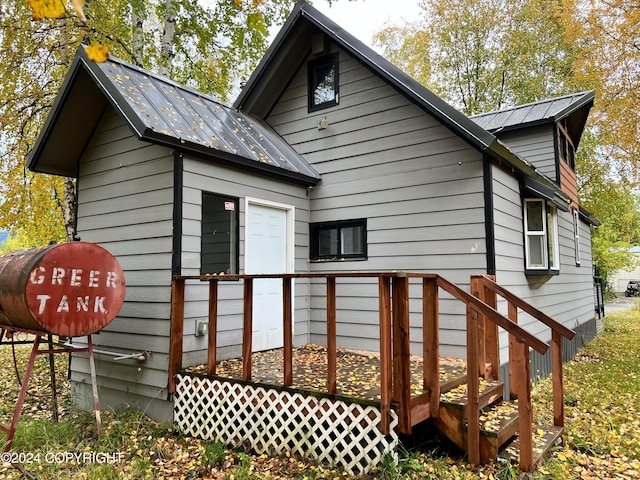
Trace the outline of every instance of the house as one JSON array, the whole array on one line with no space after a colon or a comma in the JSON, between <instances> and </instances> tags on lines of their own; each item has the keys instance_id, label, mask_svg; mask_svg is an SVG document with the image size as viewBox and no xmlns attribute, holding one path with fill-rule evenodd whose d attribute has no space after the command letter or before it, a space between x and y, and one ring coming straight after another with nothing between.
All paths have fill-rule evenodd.
<instances>
[{"instance_id":1,"label":"house","mask_svg":"<svg viewBox=\"0 0 640 480\"><path fill-rule=\"evenodd\" d=\"M619 270L615 271L609 283L612 291L618 293L624 293L626 290L628 282L632 280L636 280L640 279L640 267L636 267L632 270ZM640 258L640 246L635 246L630 249L630 251L636 259Z\"/></svg>"},{"instance_id":2,"label":"house","mask_svg":"<svg viewBox=\"0 0 640 480\"><path fill-rule=\"evenodd\" d=\"M78 236L106 248L120 260L128 286L124 305L118 317L93 340L98 349L119 352L149 352L145 362L97 355L98 380L102 405L136 404L153 418L172 419L173 405L167 393L172 276L179 275L405 270L436 273L466 288L471 274L487 274L528 302L579 334L564 347L567 358L595 334L590 228L596 221L578 204L574 157L595 93L585 92L469 119L301 0L232 106L115 59L97 65L80 48L28 161L32 171L78 178ZM377 301L364 283L349 284L349 299L338 306L338 345L349 348L377 350ZM309 279L297 279L294 286L294 344L322 343L326 335L322 287ZM264 281L254 291L254 350L282 346L280 283ZM229 357L239 354L242 337L242 286L237 282L220 282L218 314L218 355ZM207 288L195 281L185 300L184 365L203 363L207 310ZM441 354L465 357L465 311L444 301L441 307ZM87 359L77 355L71 361L71 376L79 403L91 404L91 387ZM533 375L549 373L549 356L534 356ZM523 315L519 321L524 328L538 328Z\"/></svg>"}]
</instances>

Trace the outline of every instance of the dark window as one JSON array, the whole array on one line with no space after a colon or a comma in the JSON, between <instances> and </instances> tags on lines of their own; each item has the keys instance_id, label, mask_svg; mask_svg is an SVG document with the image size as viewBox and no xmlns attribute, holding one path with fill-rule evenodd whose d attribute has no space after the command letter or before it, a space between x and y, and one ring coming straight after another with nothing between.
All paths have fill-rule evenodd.
<instances>
[{"instance_id":1,"label":"dark window","mask_svg":"<svg viewBox=\"0 0 640 480\"><path fill-rule=\"evenodd\" d=\"M209 193L203 192L202 199L201 246L201 275L212 274L234 274L238 273L238 199Z\"/></svg>"},{"instance_id":2,"label":"dark window","mask_svg":"<svg viewBox=\"0 0 640 480\"><path fill-rule=\"evenodd\" d=\"M558 154L560 159L569 165L572 170L575 170L575 148L570 138L565 124L561 123L557 125L558 147Z\"/></svg>"},{"instance_id":3,"label":"dark window","mask_svg":"<svg viewBox=\"0 0 640 480\"><path fill-rule=\"evenodd\" d=\"M309 87L308 98L308 105L309 111L314 111L333 106L339 104L338 61L338 54L332 54L309 62L308 67L308 83Z\"/></svg>"},{"instance_id":4,"label":"dark window","mask_svg":"<svg viewBox=\"0 0 640 480\"><path fill-rule=\"evenodd\" d=\"M366 219L316 223L310 225L311 245L311 260L325 261L351 259L366 259L367 255Z\"/></svg>"}]
</instances>

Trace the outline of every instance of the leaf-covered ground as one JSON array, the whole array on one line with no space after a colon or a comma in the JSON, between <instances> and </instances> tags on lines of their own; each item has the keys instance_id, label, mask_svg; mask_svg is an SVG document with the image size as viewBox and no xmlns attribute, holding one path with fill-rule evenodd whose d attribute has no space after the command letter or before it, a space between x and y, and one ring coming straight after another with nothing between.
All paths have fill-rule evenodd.
<instances>
[{"instance_id":1,"label":"leaf-covered ground","mask_svg":"<svg viewBox=\"0 0 640 480\"><path fill-rule=\"evenodd\" d=\"M183 436L170 425L160 425L131 409L103 412L104 435L96 437L94 417L90 414L76 411L67 401L68 389L64 356L57 356L61 422L57 424L51 421L47 358L38 358L30 396L26 400L23 419L19 426L12 453L22 456L24 467L32 478L45 479L269 479L346 480L350 478L337 471L289 456L275 457L259 456L227 448L215 442L206 442ZM563 444L533 473L519 474L513 466L498 463L478 468L468 467L459 452L433 442L422 443L420 448L401 451L399 466L382 465L366 479L461 479L470 478L593 479L640 479L640 316L640 311L630 311L608 316L604 333L591 343L565 367L566 431ZM0 351L0 387L3 393L0 399L0 420L7 423L13 410L18 389L14 371L11 346L1 346ZM543 381L534 388L534 411L539 420L551 414L550 381ZM0 463L0 479L21 479L23 474L7 463ZM23 373L28 351L27 347L17 347L18 372ZM94 454L113 455L99 458Z\"/></svg>"}]
</instances>

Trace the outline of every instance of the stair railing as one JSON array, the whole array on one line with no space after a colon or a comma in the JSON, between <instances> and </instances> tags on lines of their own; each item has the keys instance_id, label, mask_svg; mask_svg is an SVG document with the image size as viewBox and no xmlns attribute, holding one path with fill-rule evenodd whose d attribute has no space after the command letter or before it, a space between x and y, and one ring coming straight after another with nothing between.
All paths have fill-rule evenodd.
<instances>
[{"instance_id":1,"label":"stair railing","mask_svg":"<svg viewBox=\"0 0 640 480\"><path fill-rule=\"evenodd\" d=\"M508 319L516 325L518 322L518 308L551 328L552 374L553 406L554 426L564 428L564 417L562 357L562 337L573 339L575 332L556 321L495 282L494 277L486 275L471 276L471 292L495 309L498 295L508 302ZM530 355L529 346L509 332L509 379L510 397L518 400L520 447L520 469L529 471L534 465L533 446L531 388ZM499 354L498 326L490 317L484 316L476 322L478 335L477 341L478 349L474 357L480 374L488 379L498 380L500 363ZM472 371L470 365L467 371ZM537 349L538 353L545 353Z\"/></svg>"},{"instance_id":2,"label":"stair railing","mask_svg":"<svg viewBox=\"0 0 640 480\"><path fill-rule=\"evenodd\" d=\"M521 352L523 357L515 363L528 368L529 347L543 354L547 351L548 345L523 329L516 323L505 317L494 308L477 297L465 291L443 278L438 276L438 286L459 300L466 304L467 316L467 396L468 400L466 414L468 427L467 434L467 448L468 460L470 464L481 464L480 445L480 411L479 407L480 389L479 377L480 367L479 356L482 334L481 330L482 324L481 317L506 330L519 346L514 349L514 353ZM530 422L529 421L528 433L526 428L520 431L521 439L525 436L531 441L532 435ZM521 468L530 469L533 463L531 459L531 466L523 465L523 459L521 455ZM531 398L524 391L523 398ZM528 461L526 455L524 459Z\"/></svg>"}]
</instances>

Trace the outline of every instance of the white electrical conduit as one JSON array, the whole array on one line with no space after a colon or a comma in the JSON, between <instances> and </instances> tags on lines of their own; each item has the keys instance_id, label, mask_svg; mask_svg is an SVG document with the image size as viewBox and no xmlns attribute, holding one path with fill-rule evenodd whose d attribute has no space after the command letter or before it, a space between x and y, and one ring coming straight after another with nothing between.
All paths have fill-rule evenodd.
<instances>
[{"instance_id":1,"label":"white electrical conduit","mask_svg":"<svg viewBox=\"0 0 640 480\"><path fill-rule=\"evenodd\" d=\"M140 361L146 361L148 357L147 352L140 352L128 354L121 352L117 352L109 351L93 348L93 352L95 353L113 356L113 360L117 361L119 360L134 359ZM62 345L69 348L87 348L87 345L77 345L67 342Z\"/></svg>"}]
</instances>

